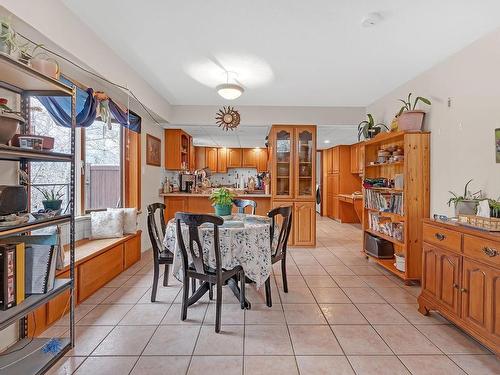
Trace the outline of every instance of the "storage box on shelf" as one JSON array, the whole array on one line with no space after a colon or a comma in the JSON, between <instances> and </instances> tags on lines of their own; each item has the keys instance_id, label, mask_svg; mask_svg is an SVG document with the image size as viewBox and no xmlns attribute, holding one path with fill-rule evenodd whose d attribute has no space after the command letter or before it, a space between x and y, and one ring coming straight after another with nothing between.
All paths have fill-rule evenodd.
<instances>
[{"instance_id":1,"label":"storage box on shelf","mask_svg":"<svg viewBox=\"0 0 500 375\"><path fill-rule=\"evenodd\" d=\"M498 356L500 353L500 234L473 229L453 223L446 223L425 219L423 225L423 251L422 292L418 299L420 312L426 315L429 310L437 310L448 319L494 351Z\"/></svg>"},{"instance_id":2,"label":"storage box on shelf","mask_svg":"<svg viewBox=\"0 0 500 375\"><path fill-rule=\"evenodd\" d=\"M271 175L272 207L287 206L293 206L292 229L288 244L292 246L316 246L316 222L315 199L316 191L315 187L316 157L316 126L310 125L273 125L269 134Z\"/></svg>"},{"instance_id":3,"label":"storage box on shelf","mask_svg":"<svg viewBox=\"0 0 500 375\"><path fill-rule=\"evenodd\" d=\"M403 184L403 188L385 187L375 187L368 189L363 189L364 201L363 229L365 233L376 236L393 243L395 253L405 257L405 270L401 271L396 268L394 259L379 259L374 257L375 261L385 268L405 281L420 280L422 265L422 245L421 222L423 218L429 216L429 206L430 192L429 188L430 154L430 133L424 132L415 133L401 132L383 133L364 143L364 178L372 179L383 178L389 180L394 180L396 176ZM403 149L404 155L404 160L389 163L371 164L379 161L379 151L383 149L391 149L395 147Z\"/></svg>"}]
</instances>

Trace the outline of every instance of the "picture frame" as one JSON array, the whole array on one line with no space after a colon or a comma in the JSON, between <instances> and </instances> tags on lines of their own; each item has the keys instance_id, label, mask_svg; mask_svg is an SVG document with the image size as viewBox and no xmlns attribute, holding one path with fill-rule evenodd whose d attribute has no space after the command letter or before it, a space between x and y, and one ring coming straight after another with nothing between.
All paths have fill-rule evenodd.
<instances>
[{"instance_id":1,"label":"picture frame","mask_svg":"<svg viewBox=\"0 0 500 375\"><path fill-rule=\"evenodd\" d=\"M500 163L500 128L496 128L498 129L495 129L495 147L496 163Z\"/></svg>"},{"instance_id":2,"label":"picture frame","mask_svg":"<svg viewBox=\"0 0 500 375\"><path fill-rule=\"evenodd\" d=\"M160 139L149 134L146 134L146 164L149 165L161 167L161 139Z\"/></svg>"}]
</instances>

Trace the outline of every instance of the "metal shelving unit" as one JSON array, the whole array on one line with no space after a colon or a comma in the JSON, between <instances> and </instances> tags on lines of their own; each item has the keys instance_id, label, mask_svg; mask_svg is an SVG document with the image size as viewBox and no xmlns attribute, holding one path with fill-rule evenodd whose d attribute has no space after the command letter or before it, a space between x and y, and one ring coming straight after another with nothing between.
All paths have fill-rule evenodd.
<instances>
[{"instance_id":1,"label":"metal shelving unit","mask_svg":"<svg viewBox=\"0 0 500 375\"><path fill-rule=\"evenodd\" d=\"M0 145L0 160L20 162L22 168L27 170L30 162L66 162L71 164L70 175L70 180L69 214L41 219L33 219L20 225L0 228L0 238L28 232L42 228L70 222L70 279L56 279L54 287L51 291L44 294L27 296L25 300L18 305L5 311L0 311L0 330L18 321L20 325L20 340L0 355L0 373L5 374L41 374L45 372L59 359L74 346L75 335L74 330L74 283L75 273L74 269L75 255L75 165L76 93L75 88L66 85L31 68L6 55L0 54L0 87L21 95L21 115L28 121L21 126L21 132L27 134L30 128L30 107L29 100L31 96L71 96L71 154L21 149L16 147ZM61 339L61 344L56 352L47 353L42 349L50 340L46 338L28 338L27 315L68 289L70 290L70 337Z\"/></svg>"}]
</instances>

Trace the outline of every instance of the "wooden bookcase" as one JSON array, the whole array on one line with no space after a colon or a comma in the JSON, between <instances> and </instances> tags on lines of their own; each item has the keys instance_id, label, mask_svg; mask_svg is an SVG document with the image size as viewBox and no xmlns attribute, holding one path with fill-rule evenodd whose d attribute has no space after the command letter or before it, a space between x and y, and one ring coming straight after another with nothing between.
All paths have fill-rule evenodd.
<instances>
[{"instance_id":1,"label":"wooden bookcase","mask_svg":"<svg viewBox=\"0 0 500 375\"><path fill-rule=\"evenodd\" d=\"M404 254L406 265L405 272L398 271L394 265L395 259L382 259L374 258L380 265L407 282L420 280L422 272L422 219L429 217L430 186L430 133L426 132L411 133L407 132L382 133L364 144L364 178L383 178L394 179L396 174L403 174L403 189L377 189L393 194L403 194L403 214L389 213L366 208L366 189L363 189L363 249L365 249L365 232L392 242L396 253ZM387 218L394 223L403 223L403 241L370 229L369 224L369 213L374 213ZM370 163L376 161L378 150L394 145L402 147L404 151L404 161L390 164L371 165Z\"/></svg>"}]
</instances>

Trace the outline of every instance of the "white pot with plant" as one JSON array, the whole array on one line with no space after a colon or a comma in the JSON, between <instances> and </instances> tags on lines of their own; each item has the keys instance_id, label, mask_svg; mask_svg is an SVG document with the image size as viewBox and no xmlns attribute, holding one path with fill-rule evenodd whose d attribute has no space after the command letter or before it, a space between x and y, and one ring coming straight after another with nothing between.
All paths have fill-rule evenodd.
<instances>
[{"instance_id":1,"label":"white pot with plant","mask_svg":"<svg viewBox=\"0 0 500 375\"><path fill-rule=\"evenodd\" d=\"M467 189L472 181L472 179L467 182L465 186L463 195L459 195L451 191L449 191L452 196L447 203L450 208L453 203L455 210L455 216L464 215L475 215L477 211L477 206L480 199L481 201L481 191L473 193Z\"/></svg>"},{"instance_id":2,"label":"white pot with plant","mask_svg":"<svg viewBox=\"0 0 500 375\"><path fill-rule=\"evenodd\" d=\"M411 94L413 93L409 93L407 99L398 99L404 104L401 108L397 115L398 129L402 131L421 131L422 129L425 113L425 111L417 109L417 105L421 102L427 105L432 105L429 99L420 96L416 97L412 104Z\"/></svg>"}]
</instances>

